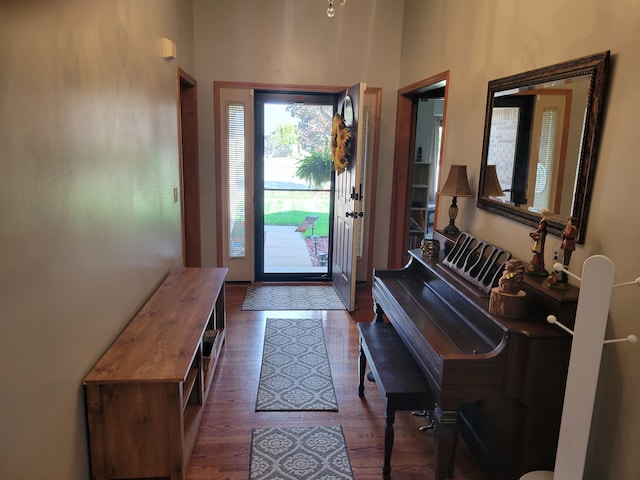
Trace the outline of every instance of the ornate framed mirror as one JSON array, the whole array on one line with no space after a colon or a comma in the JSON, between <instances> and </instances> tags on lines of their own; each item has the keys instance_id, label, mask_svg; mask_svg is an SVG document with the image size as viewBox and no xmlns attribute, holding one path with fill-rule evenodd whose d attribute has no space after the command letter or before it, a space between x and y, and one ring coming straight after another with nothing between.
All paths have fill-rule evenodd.
<instances>
[{"instance_id":1,"label":"ornate framed mirror","mask_svg":"<svg viewBox=\"0 0 640 480\"><path fill-rule=\"evenodd\" d=\"M489 81L477 207L531 226L537 226L543 208L549 209L548 232L560 236L569 216L574 217L578 228L577 243L584 243L591 191L595 170L599 128L602 115L610 51L601 53L495 80Z\"/></svg>"}]
</instances>

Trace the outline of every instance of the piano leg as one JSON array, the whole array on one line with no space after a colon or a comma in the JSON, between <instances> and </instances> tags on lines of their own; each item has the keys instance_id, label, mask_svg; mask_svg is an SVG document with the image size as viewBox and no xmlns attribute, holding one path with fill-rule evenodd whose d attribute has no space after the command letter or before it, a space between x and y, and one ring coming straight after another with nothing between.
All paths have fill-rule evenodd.
<instances>
[{"instance_id":1,"label":"piano leg","mask_svg":"<svg viewBox=\"0 0 640 480\"><path fill-rule=\"evenodd\" d=\"M394 427L393 427L395 420L395 410L388 406L385 414L386 420L384 444L384 455L383 474L384 478L389 477L391 470L391 456L393 447L394 437Z\"/></svg>"},{"instance_id":2,"label":"piano leg","mask_svg":"<svg viewBox=\"0 0 640 480\"><path fill-rule=\"evenodd\" d=\"M359 382L358 393L360 397L364 396L364 382L366 366L367 361L364 349L360 346L360 352L358 364L359 368Z\"/></svg>"},{"instance_id":3,"label":"piano leg","mask_svg":"<svg viewBox=\"0 0 640 480\"><path fill-rule=\"evenodd\" d=\"M454 468L454 457L457 444L457 418L458 416L456 411L442 411L437 404L434 409L435 421L435 439L436 443L435 448L436 456L436 480L444 480L448 477L453 476Z\"/></svg>"}]
</instances>

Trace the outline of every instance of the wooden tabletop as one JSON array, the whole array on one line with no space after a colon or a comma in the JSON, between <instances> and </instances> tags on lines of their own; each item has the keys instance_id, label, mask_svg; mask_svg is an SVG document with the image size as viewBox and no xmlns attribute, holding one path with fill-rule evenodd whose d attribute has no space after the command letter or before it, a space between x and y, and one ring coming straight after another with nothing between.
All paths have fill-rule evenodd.
<instances>
[{"instance_id":1,"label":"wooden tabletop","mask_svg":"<svg viewBox=\"0 0 640 480\"><path fill-rule=\"evenodd\" d=\"M164 281L84 379L84 384L142 382L146 381L153 382L163 381L170 382L179 382L185 379L193 360L195 353L193 346L198 344L223 287L228 268L178 268L171 271Z\"/></svg>"}]
</instances>

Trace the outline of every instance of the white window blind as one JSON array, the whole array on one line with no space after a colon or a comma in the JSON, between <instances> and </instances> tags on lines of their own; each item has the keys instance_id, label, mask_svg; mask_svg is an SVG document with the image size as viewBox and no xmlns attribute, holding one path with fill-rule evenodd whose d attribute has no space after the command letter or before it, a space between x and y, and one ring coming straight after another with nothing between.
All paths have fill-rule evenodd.
<instances>
[{"instance_id":1,"label":"white window blind","mask_svg":"<svg viewBox=\"0 0 640 480\"><path fill-rule=\"evenodd\" d=\"M539 211L549 205L549 188L551 177L553 173L553 166L558 116L557 110L553 109L545 109L542 115L542 123L536 172L536 178L534 198L534 210Z\"/></svg>"},{"instance_id":2,"label":"white window blind","mask_svg":"<svg viewBox=\"0 0 640 480\"><path fill-rule=\"evenodd\" d=\"M244 104L228 104L227 109L228 135L227 143L228 147L227 155L228 161L229 221L228 229L229 235L229 255L233 258L244 257L246 253L246 247L245 186L245 117Z\"/></svg>"},{"instance_id":3,"label":"white window blind","mask_svg":"<svg viewBox=\"0 0 640 480\"><path fill-rule=\"evenodd\" d=\"M361 194L364 199L368 195L366 181L367 157L369 114L369 110L368 106L364 106L364 118L360 125L360 133L363 137L363 148L361 152L359 152L359 157L357 161L361 161L360 178ZM362 258L364 237L364 229L365 221L362 220L357 230L356 251L356 258ZM360 209L364 211L364 203L360 203Z\"/></svg>"}]
</instances>

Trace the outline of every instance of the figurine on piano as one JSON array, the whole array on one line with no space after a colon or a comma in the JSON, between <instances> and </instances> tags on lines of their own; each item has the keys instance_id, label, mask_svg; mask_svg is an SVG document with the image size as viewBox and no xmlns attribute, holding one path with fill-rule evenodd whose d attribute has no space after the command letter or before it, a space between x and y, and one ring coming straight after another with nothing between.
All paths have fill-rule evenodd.
<instances>
[{"instance_id":1,"label":"figurine on piano","mask_svg":"<svg viewBox=\"0 0 640 480\"><path fill-rule=\"evenodd\" d=\"M577 218L572 216L568 218L566 226L561 235L562 242L560 247L563 251L563 268L568 269L572 253L576 248L577 226L576 227ZM553 273L549 276L548 283L550 287L564 289L569 288L568 283L568 277L566 273L562 271L562 272Z\"/></svg>"},{"instance_id":2,"label":"figurine on piano","mask_svg":"<svg viewBox=\"0 0 640 480\"><path fill-rule=\"evenodd\" d=\"M511 295L518 294L519 291L523 282L524 272L524 266L520 260L514 259L513 258L506 262L502 277L499 279L498 286L498 291Z\"/></svg>"},{"instance_id":3,"label":"figurine on piano","mask_svg":"<svg viewBox=\"0 0 640 480\"><path fill-rule=\"evenodd\" d=\"M563 251L563 265L566 269L569 265L572 253L576 248L576 240L577 234L576 217L572 216L568 218L567 224L561 235L562 241L561 248Z\"/></svg>"},{"instance_id":4,"label":"figurine on piano","mask_svg":"<svg viewBox=\"0 0 640 480\"><path fill-rule=\"evenodd\" d=\"M547 232L547 226L548 216L551 211L547 208L543 208L541 211L541 217L537 229L529 234L530 237L533 241L531 249L533 256L531 262L527 264L526 271L529 275L542 276L548 276L544 263L544 251Z\"/></svg>"},{"instance_id":5,"label":"figurine on piano","mask_svg":"<svg viewBox=\"0 0 640 480\"><path fill-rule=\"evenodd\" d=\"M524 264L519 260L512 258L505 263L503 274L498 283L498 286L491 289L489 305L489 310L491 314L509 318L519 318L523 316L525 312L525 301L526 293L520 289L524 279Z\"/></svg>"}]
</instances>

